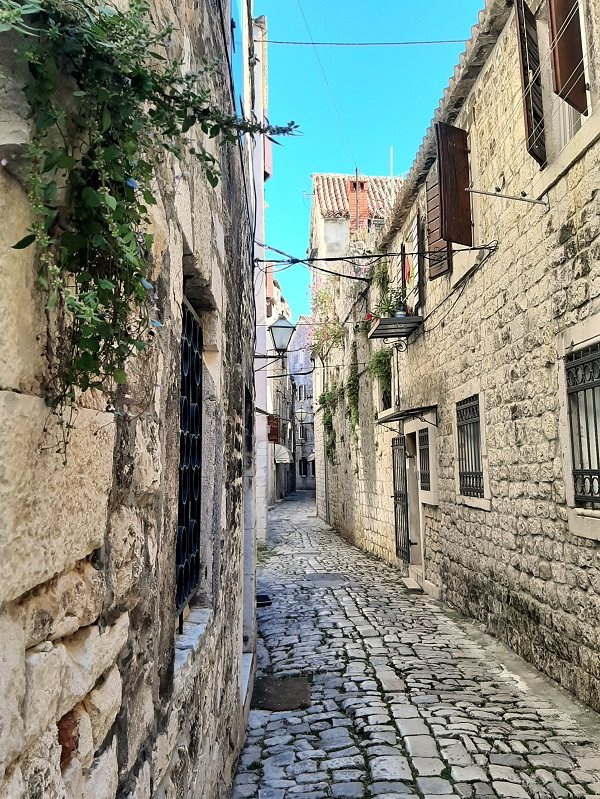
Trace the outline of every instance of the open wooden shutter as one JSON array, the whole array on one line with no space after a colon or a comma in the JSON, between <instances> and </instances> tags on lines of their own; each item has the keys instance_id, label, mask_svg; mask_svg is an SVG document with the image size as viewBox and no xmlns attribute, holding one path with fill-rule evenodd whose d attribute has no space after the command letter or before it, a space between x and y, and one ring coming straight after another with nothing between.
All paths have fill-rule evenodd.
<instances>
[{"instance_id":1,"label":"open wooden shutter","mask_svg":"<svg viewBox=\"0 0 600 799\"><path fill-rule=\"evenodd\" d=\"M425 257L424 253L426 249L425 236L425 227L422 216L418 212L416 220L416 249L418 253L417 257L418 271L418 302L415 309L417 311L421 311L424 305L425 301L424 287L425 283L424 279L425 269Z\"/></svg>"},{"instance_id":2,"label":"open wooden shutter","mask_svg":"<svg viewBox=\"0 0 600 799\"><path fill-rule=\"evenodd\" d=\"M581 25L578 0L549 0L551 47L553 70L554 92L582 114L587 114L587 101Z\"/></svg>"},{"instance_id":3,"label":"open wooden shutter","mask_svg":"<svg viewBox=\"0 0 600 799\"><path fill-rule=\"evenodd\" d=\"M470 194L466 191L470 182L467 132L462 129L439 121L436 125L440 192L440 209L441 235L445 241L471 246L473 241Z\"/></svg>"},{"instance_id":4,"label":"open wooden shutter","mask_svg":"<svg viewBox=\"0 0 600 799\"><path fill-rule=\"evenodd\" d=\"M526 148L530 155L541 165L545 165L547 159L546 154L544 120L542 97L541 69L536 22L535 17L524 0L516 0L516 13L518 32L518 39L526 135Z\"/></svg>"},{"instance_id":5,"label":"open wooden shutter","mask_svg":"<svg viewBox=\"0 0 600 799\"><path fill-rule=\"evenodd\" d=\"M440 195L437 164L431 170L426 182L427 218L427 246L429 261L429 279L431 280L451 271L452 265L452 254L451 245L442 238L441 231L440 208Z\"/></svg>"}]
</instances>

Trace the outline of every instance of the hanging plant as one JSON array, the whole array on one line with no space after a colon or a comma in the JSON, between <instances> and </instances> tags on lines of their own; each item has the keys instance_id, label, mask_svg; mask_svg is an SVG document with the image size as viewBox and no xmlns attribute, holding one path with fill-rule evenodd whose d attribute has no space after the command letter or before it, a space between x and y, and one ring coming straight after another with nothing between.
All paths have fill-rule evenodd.
<instances>
[{"instance_id":1,"label":"hanging plant","mask_svg":"<svg viewBox=\"0 0 600 799\"><path fill-rule=\"evenodd\" d=\"M335 456L336 444L336 433L333 422L334 416L341 393L340 389L335 385L330 389L322 393L319 399L319 406L323 411L323 421L325 452L327 458L333 462Z\"/></svg>"},{"instance_id":2,"label":"hanging plant","mask_svg":"<svg viewBox=\"0 0 600 799\"><path fill-rule=\"evenodd\" d=\"M360 400L359 390L360 386L359 381L359 373L356 341L352 342L352 352L348 379L345 392L347 400L350 421L353 434L356 435L356 428L358 424L360 415L359 408L359 398Z\"/></svg>"},{"instance_id":3,"label":"hanging plant","mask_svg":"<svg viewBox=\"0 0 600 799\"><path fill-rule=\"evenodd\" d=\"M166 152L181 160L189 154L200 162L210 184L215 187L219 178L218 162L199 139L204 137L233 145L241 133L288 134L297 129L293 122L283 128L251 122L223 112L212 99L207 85L216 66L204 60L199 71L184 73L179 62L168 57L170 24L155 30L145 0L131 0L126 11L107 4L93 6L79 0L3 0L0 9L0 32L16 31L25 43L20 53L27 66L27 79L23 91L30 107L32 132L27 154L29 169L27 188L34 218L27 235L13 246L18 249L36 245L39 265L39 284L63 328L53 351L47 401L62 419L65 408L74 404L78 390L99 389L112 396L117 386L126 381L125 362L131 354L144 348L160 321L151 317L156 293L148 278L152 237L148 232L151 206L156 203L155 168ZM201 135L191 138L193 127Z\"/></svg>"}]
</instances>

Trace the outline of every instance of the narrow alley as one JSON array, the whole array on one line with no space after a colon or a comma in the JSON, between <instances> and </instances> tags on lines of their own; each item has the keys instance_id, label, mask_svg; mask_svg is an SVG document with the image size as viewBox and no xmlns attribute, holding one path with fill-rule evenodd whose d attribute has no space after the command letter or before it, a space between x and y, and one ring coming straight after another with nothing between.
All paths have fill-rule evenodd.
<instances>
[{"instance_id":1,"label":"narrow alley","mask_svg":"<svg viewBox=\"0 0 600 799\"><path fill-rule=\"evenodd\" d=\"M294 494L271 513L267 549L260 554L259 591L269 596L273 605L258 610L259 642L257 685L267 675L274 678L304 677L310 684L310 705L301 710L251 710L247 736L234 785L233 799L266 799L344 797L389 799L403 795L478 797L507 799L587 797L600 794L600 727L597 717L513 654L427 596L406 591L396 571L346 543L315 515L312 494Z\"/></svg>"}]
</instances>

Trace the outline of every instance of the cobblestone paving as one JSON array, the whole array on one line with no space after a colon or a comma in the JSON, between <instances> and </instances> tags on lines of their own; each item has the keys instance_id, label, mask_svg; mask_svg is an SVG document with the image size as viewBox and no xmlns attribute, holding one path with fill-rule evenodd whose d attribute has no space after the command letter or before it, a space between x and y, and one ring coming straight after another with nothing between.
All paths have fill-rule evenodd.
<instances>
[{"instance_id":1,"label":"cobblestone paving","mask_svg":"<svg viewBox=\"0 0 600 799\"><path fill-rule=\"evenodd\" d=\"M307 710L283 712L251 711L247 738L233 788L233 799L286 799L428 797L498 797L502 799L559 799L600 796L600 758L598 717L571 703L555 688L540 691L506 668L465 625L455 622L434 600L406 592L395 571L351 547L314 516L312 497L299 495L276 508L270 519L269 548L259 572L259 590L271 594L273 605L259 610L259 674L310 677L312 706Z\"/></svg>"}]
</instances>

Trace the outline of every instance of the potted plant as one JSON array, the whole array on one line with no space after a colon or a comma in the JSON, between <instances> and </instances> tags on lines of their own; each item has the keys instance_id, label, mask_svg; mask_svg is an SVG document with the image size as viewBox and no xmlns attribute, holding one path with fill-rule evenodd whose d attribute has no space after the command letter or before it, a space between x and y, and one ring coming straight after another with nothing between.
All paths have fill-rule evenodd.
<instances>
[{"instance_id":1,"label":"potted plant","mask_svg":"<svg viewBox=\"0 0 600 799\"><path fill-rule=\"evenodd\" d=\"M378 304L375 309L374 314L379 317L385 316L392 317L401 317L406 316L406 291L404 287L389 289L386 293L382 295Z\"/></svg>"}]
</instances>

